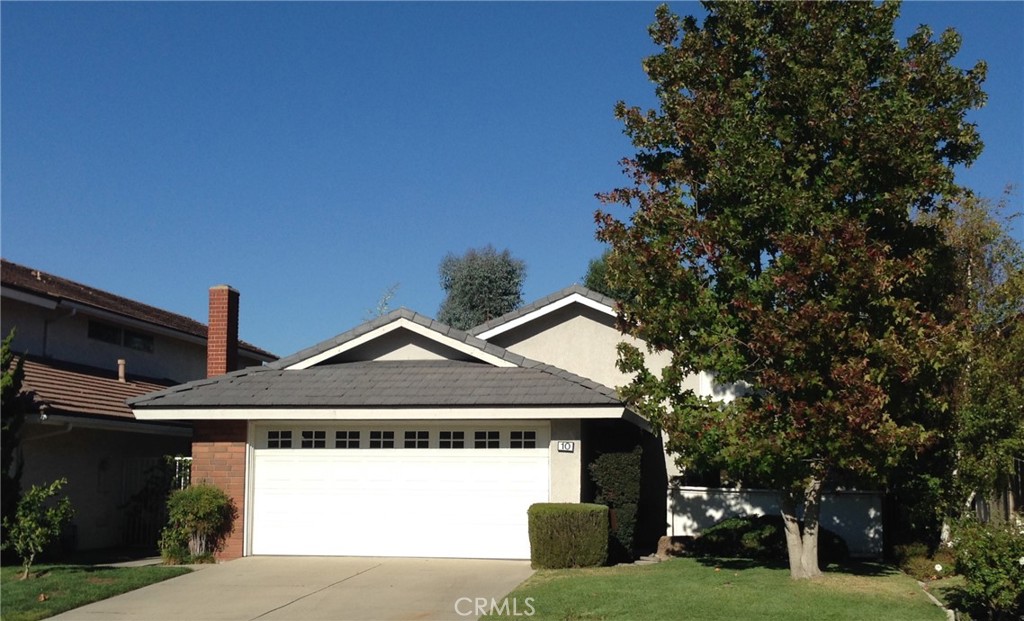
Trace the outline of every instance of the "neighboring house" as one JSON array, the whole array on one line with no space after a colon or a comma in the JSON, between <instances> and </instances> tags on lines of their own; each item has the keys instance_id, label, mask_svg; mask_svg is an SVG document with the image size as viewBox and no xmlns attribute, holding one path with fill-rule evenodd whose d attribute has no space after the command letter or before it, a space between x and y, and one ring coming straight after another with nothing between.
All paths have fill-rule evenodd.
<instances>
[{"instance_id":1,"label":"neighboring house","mask_svg":"<svg viewBox=\"0 0 1024 621\"><path fill-rule=\"evenodd\" d=\"M644 446L645 493L641 501L640 544L652 545L659 535L672 534L674 503L669 478L678 474L649 425L624 405L613 388L629 380L615 368L615 345L626 338L615 329L614 301L576 285L465 333L402 308L267 366L184 384L129 401L137 419L153 422L191 421L195 426L193 480L205 479L224 488L237 504L238 521L222 557L290 554L502 558L530 558L526 509L535 502L582 502L595 497L586 466L601 452ZM706 373L685 380L697 391L723 397ZM664 364L665 356L654 356L652 365Z\"/></svg>"},{"instance_id":2,"label":"neighboring house","mask_svg":"<svg viewBox=\"0 0 1024 621\"><path fill-rule=\"evenodd\" d=\"M188 423L157 423L136 421L125 400L206 375L208 328L197 321L5 260L0 267L0 328L4 336L17 329L11 351L25 357L24 390L34 392L38 410L28 415L22 433L20 456L23 461L22 488L64 477L69 480L65 489L76 512L66 544L84 550L126 545L154 545L160 524L126 507L127 501L144 486L148 470L165 456L190 454L192 430ZM272 354L243 343L236 351L243 364L256 365L277 359Z\"/></svg>"}]
</instances>

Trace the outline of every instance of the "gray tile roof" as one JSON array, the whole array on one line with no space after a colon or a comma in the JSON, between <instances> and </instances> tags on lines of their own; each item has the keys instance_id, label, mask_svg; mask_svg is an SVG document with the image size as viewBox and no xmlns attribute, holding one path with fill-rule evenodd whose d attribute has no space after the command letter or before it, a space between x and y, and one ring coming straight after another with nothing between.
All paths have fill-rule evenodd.
<instances>
[{"instance_id":1,"label":"gray tile roof","mask_svg":"<svg viewBox=\"0 0 1024 621\"><path fill-rule=\"evenodd\" d=\"M403 407L622 406L614 390L551 366L531 361L525 367L497 367L484 363L442 360L432 361L371 361L321 365L301 370L291 370L257 367L214 378L192 382L130 400L132 408L183 408L238 407L246 408Z\"/></svg>"},{"instance_id":2,"label":"gray tile roof","mask_svg":"<svg viewBox=\"0 0 1024 621\"><path fill-rule=\"evenodd\" d=\"M592 300L605 305L614 309L617 303L614 299L577 284L571 286L551 294L511 312L486 322L469 330L470 335L475 336L514 320L574 294L578 294Z\"/></svg>"}]
</instances>

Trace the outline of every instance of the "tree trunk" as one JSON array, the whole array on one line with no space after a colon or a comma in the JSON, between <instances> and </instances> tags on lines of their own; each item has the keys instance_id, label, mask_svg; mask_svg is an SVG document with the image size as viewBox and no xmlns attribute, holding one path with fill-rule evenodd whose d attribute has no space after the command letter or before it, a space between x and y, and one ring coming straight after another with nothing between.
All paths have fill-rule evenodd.
<instances>
[{"instance_id":1,"label":"tree trunk","mask_svg":"<svg viewBox=\"0 0 1024 621\"><path fill-rule=\"evenodd\" d=\"M35 553L30 553L23 561L23 572L19 580L28 580L30 573L30 569L34 561Z\"/></svg>"},{"instance_id":2,"label":"tree trunk","mask_svg":"<svg viewBox=\"0 0 1024 621\"><path fill-rule=\"evenodd\" d=\"M784 525L791 576L794 579L813 579L822 575L818 562L818 539L822 480L812 476L802 494L804 507L804 524L802 530L797 515L797 499L802 495L792 490L784 492L782 496L781 509Z\"/></svg>"}]
</instances>

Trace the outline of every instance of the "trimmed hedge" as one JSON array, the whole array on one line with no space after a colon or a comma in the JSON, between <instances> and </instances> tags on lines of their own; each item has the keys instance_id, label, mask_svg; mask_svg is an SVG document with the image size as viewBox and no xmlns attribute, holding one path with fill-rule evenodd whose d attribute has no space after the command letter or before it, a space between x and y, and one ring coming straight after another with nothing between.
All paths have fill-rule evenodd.
<instances>
[{"instance_id":1,"label":"trimmed hedge","mask_svg":"<svg viewBox=\"0 0 1024 621\"><path fill-rule=\"evenodd\" d=\"M762 561L786 561L788 557L784 526L782 517L777 515L749 516L727 518L704 530L692 543L689 547L696 555L729 558L746 558ZM844 562L849 558L848 546L843 538L828 529L819 526L818 543L819 562L823 565Z\"/></svg>"},{"instance_id":2,"label":"trimmed hedge","mask_svg":"<svg viewBox=\"0 0 1024 621\"><path fill-rule=\"evenodd\" d=\"M611 526L610 557L615 560L630 561L634 558L635 536L636 532L642 473L642 449L638 446L628 452L612 452L599 455L588 467L590 474L598 489L595 502L609 506L611 513Z\"/></svg>"},{"instance_id":3,"label":"trimmed hedge","mask_svg":"<svg viewBox=\"0 0 1024 621\"><path fill-rule=\"evenodd\" d=\"M528 509L529 534L531 549L531 563L534 568L561 568L598 566L603 565L608 555L609 532L608 506L595 504L551 503L535 503Z\"/></svg>"}]
</instances>

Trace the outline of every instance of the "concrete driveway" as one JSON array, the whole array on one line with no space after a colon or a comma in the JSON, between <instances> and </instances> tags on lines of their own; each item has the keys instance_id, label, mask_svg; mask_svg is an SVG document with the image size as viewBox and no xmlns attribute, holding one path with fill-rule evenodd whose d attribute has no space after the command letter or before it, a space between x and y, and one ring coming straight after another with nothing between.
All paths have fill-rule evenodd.
<instances>
[{"instance_id":1,"label":"concrete driveway","mask_svg":"<svg viewBox=\"0 0 1024 621\"><path fill-rule=\"evenodd\" d=\"M121 621L178 621L327 620L331 621L473 619L479 617L477 605L495 599L500 604L505 595L533 573L528 561L330 557L248 557L216 565L204 566L198 571L51 617L60 621L94 621L114 619ZM521 611L526 603L518 603Z\"/></svg>"}]
</instances>

